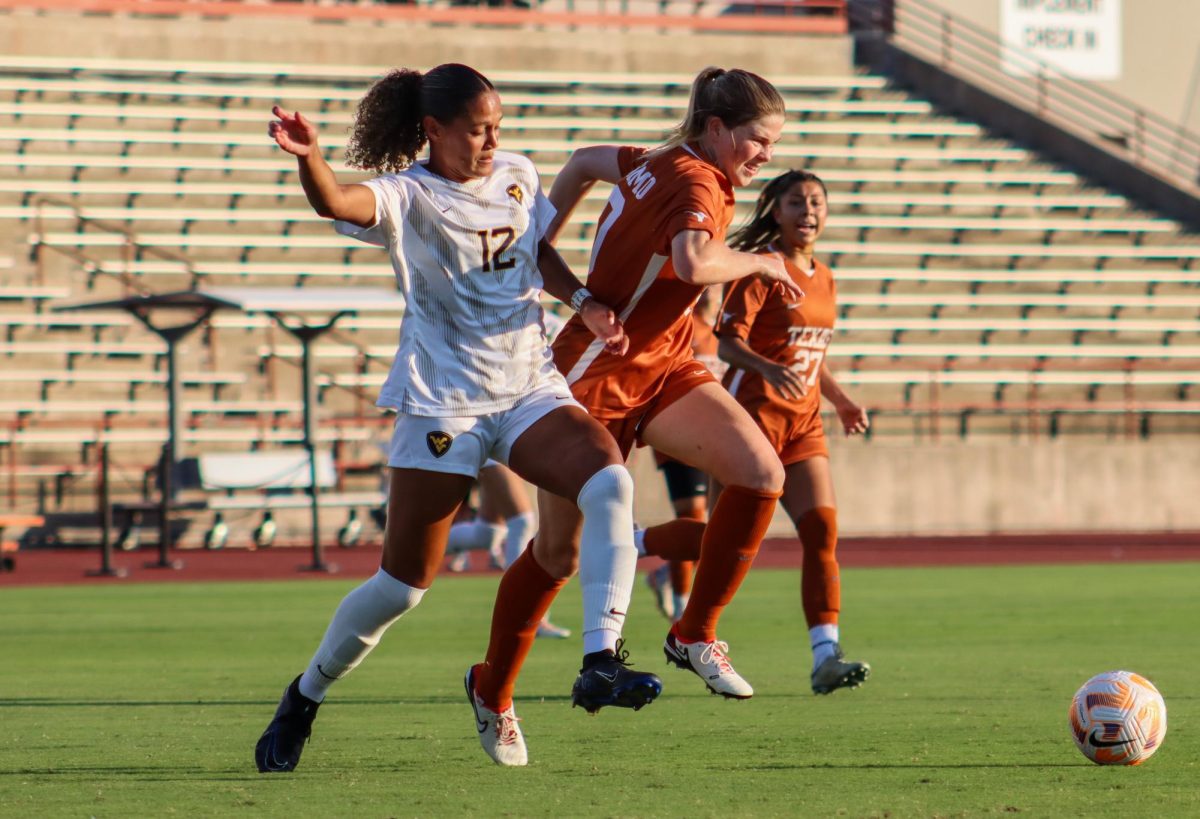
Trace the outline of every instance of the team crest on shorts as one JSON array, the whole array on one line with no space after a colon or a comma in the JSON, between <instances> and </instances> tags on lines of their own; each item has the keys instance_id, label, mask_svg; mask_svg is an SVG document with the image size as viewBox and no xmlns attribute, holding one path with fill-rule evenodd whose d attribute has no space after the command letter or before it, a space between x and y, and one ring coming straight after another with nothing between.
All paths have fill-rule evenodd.
<instances>
[{"instance_id":1,"label":"team crest on shorts","mask_svg":"<svg viewBox=\"0 0 1200 819\"><path fill-rule=\"evenodd\" d=\"M519 185L515 184L510 184L506 190L506 194L515 200L519 204L523 203L523 191Z\"/></svg>"},{"instance_id":2,"label":"team crest on shorts","mask_svg":"<svg viewBox=\"0 0 1200 819\"><path fill-rule=\"evenodd\" d=\"M453 437L446 433L438 431L433 431L426 434L426 442L429 450L434 457L439 458L448 452L452 444Z\"/></svg>"}]
</instances>

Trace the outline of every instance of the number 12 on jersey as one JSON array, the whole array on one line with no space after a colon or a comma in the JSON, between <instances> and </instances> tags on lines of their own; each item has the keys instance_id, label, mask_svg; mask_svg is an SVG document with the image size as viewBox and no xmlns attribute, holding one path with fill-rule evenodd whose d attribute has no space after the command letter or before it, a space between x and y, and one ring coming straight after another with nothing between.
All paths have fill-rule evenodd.
<instances>
[{"instance_id":1,"label":"number 12 on jersey","mask_svg":"<svg viewBox=\"0 0 1200 819\"><path fill-rule=\"evenodd\" d=\"M481 243L482 259L482 272L488 272L506 270L515 267L516 259L501 257L515 241L517 231L511 226L476 231Z\"/></svg>"}]
</instances>

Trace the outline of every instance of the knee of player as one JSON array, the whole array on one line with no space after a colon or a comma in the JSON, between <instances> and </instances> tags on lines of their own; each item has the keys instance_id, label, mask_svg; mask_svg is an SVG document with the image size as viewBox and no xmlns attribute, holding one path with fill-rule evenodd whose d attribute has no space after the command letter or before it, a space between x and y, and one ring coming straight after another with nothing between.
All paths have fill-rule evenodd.
<instances>
[{"instance_id":1,"label":"knee of player","mask_svg":"<svg viewBox=\"0 0 1200 819\"><path fill-rule=\"evenodd\" d=\"M432 584L432 576L428 578L404 578L393 574L385 567L381 566L375 575L370 578L364 586L370 588L374 596L375 604L380 611L385 611L394 616L398 616L416 607Z\"/></svg>"},{"instance_id":2,"label":"knee of player","mask_svg":"<svg viewBox=\"0 0 1200 819\"><path fill-rule=\"evenodd\" d=\"M832 556L836 549L837 541L837 515L835 507L823 506L808 510L797 521L796 530L805 554Z\"/></svg>"},{"instance_id":3,"label":"knee of player","mask_svg":"<svg viewBox=\"0 0 1200 819\"><path fill-rule=\"evenodd\" d=\"M755 455L746 468L746 479L737 483L747 488L766 493L778 493L782 492L785 480L785 471L777 456L772 453L764 453L760 455Z\"/></svg>"},{"instance_id":4,"label":"knee of player","mask_svg":"<svg viewBox=\"0 0 1200 819\"><path fill-rule=\"evenodd\" d=\"M579 545L569 538L557 539L544 537L540 532L534 542L534 558L540 567L548 574L556 578L568 578L577 573L579 562Z\"/></svg>"},{"instance_id":5,"label":"knee of player","mask_svg":"<svg viewBox=\"0 0 1200 819\"><path fill-rule=\"evenodd\" d=\"M624 465L618 464L611 464L597 471L587 480L577 496L576 503L585 516L589 513L590 508L600 505L614 504L632 506L634 489L632 477Z\"/></svg>"}]
</instances>

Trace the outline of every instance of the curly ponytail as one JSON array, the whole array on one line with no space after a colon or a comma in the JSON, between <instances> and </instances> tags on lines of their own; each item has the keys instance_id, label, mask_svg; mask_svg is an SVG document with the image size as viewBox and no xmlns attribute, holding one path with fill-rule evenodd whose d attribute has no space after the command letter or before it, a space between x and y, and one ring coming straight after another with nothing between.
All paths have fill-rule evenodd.
<instances>
[{"instance_id":1,"label":"curly ponytail","mask_svg":"<svg viewBox=\"0 0 1200 819\"><path fill-rule=\"evenodd\" d=\"M478 95L494 90L493 84L479 72L467 66L453 63L440 65L426 73L408 69L399 69L390 72L374 84L358 104L346 152L346 163L350 166L379 173L394 173L409 167L417 158L427 142L423 121L424 116L431 116L440 122L448 123L463 113Z\"/></svg>"}]
</instances>

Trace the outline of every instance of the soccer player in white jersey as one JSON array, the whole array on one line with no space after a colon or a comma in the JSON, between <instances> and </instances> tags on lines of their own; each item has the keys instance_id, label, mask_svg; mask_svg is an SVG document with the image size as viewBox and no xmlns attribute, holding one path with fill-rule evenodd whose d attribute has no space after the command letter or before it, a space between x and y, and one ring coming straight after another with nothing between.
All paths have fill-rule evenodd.
<instances>
[{"instance_id":1,"label":"soccer player in white jersey","mask_svg":"<svg viewBox=\"0 0 1200 819\"><path fill-rule=\"evenodd\" d=\"M631 480L612 437L576 403L547 350L539 297L542 289L572 306L616 356L626 349L623 327L609 308L592 299L543 236L553 214L530 160L497 150L502 104L491 82L471 67L447 63L424 73L397 69L378 81L360 102L347 154L348 164L382 174L361 184L341 185L321 155L315 127L301 115L276 108L268 131L282 149L297 157L301 184L316 213L339 221L339 229L386 246L407 305L397 354L377 404L398 410L389 458L390 482L385 539L380 571L342 600L308 668L290 684L254 752L260 772L294 770L327 689L361 663L389 626L418 603L432 583L443 558L449 525L481 466L490 457L508 465L525 480L576 503L584 516L580 571L584 600L584 679L603 696L588 704L640 708L662 691L658 677L629 668L619 638L635 575ZM528 755L510 696L481 697L479 680L524 660L540 617L514 624L497 606L488 661L468 668L465 683L481 745L498 765L525 765ZM558 586L527 549L506 571L500 588ZM415 162L427 141L430 158Z\"/></svg>"}]
</instances>

